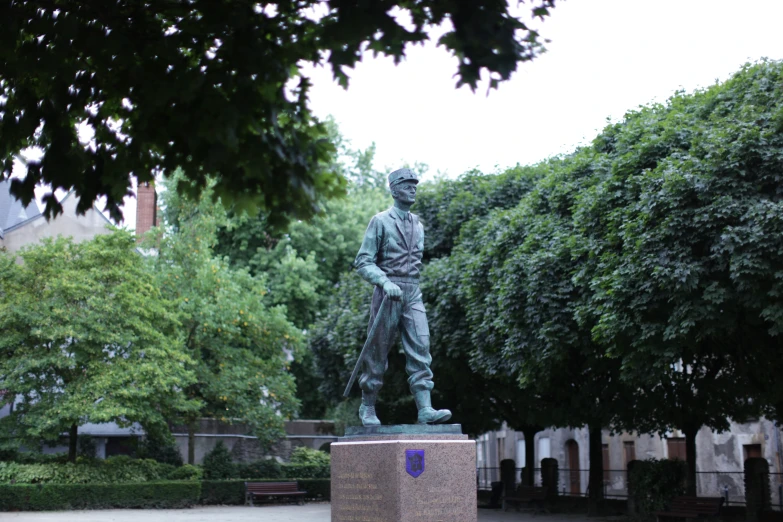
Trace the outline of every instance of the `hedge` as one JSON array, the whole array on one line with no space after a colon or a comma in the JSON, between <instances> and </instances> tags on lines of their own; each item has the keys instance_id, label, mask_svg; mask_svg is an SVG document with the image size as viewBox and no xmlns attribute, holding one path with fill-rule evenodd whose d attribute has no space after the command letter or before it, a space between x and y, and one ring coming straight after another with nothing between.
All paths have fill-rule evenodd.
<instances>
[{"instance_id":1,"label":"hedge","mask_svg":"<svg viewBox=\"0 0 783 522\"><path fill-rule=\"evenodd\" d=\"M0 462L0 484L33 484L46 483L69 484L120 483L143 483L167 480L170 474L177 469L173 465L160 463L150 459L133 459L127 456L116 456L105 459L80 459L75 463L67 463L47 462L27 464L12 462Z\"/></svg>"},{"instance_id":2,"label":"hedge","mask_svg":"<svg viewBox=\"0 0 783 522\"><path fill-rule=\"evenodd\" d=\"M105 484L26 484L0 485L0 511L35 511L122 508L181 508L198 504L211 505L244 505L244 480L205 480L203 481L163 481L143 483ZM308 492L305 498L311 500L330 500L330 479L298 479L299 488ZM254 480L254 482L274 482L269 479Z\"/></svg>"},{"instance_id":3,"label":"hedge","mask_svg":"<svg viewBox=\"0 0 783 522\"><path fill-rule=\"evenodd\" d=\"M244 480L202 480L201 503L207 505L244 505ZM316 478L296 479L300 490L307 491L306 499L317 500L330 500L331 483L330 479ZM274 482L280 480L262 479L247 479L247 481L258 482Z\"/></svg>"},{"instance_id":4,"label":"hedge","mask_svg":"<svg viewBox=\"0 0 783 522\"><path fill-rule=\"evenodd\" d=\"M114 508L181 508L198 504L201 498L201 483L197 481L162 481L160 482L113 484L27 484L0 485L0 510L9 511L35 511Z\"/></svg>"},{"instance_id":5,"label":"hedge","mask_svg":"<svg viewBox=\"0 0 783 522\"><path fill-rule=\"evenodd\" d=\"M629 480L641 518L646 519L652 519L654 512L663 510L668 503L676 496L685 494L687 477L687 464L680 460L667 460L647 459L649 460L633 461L629 468Z\"/></svg>"}]
</instances>

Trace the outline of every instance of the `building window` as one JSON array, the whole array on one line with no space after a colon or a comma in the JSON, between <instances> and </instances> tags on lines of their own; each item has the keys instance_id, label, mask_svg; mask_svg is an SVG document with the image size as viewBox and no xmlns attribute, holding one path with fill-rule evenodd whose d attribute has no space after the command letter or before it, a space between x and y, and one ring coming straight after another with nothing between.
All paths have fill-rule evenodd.
<instances>
[{"instance_id":1,"label":"building window","mask_svg":"<svg viewBox=\"0 0 783 522\"><path fill-rule=\"evenodd\" d=\"M625 465L625 469L629 468L628 467L628 463L636 459L635 450L635 441L625 441L623 444L624 451Z\"/></svg>"},{"instance_id":2,"label":"building window","mask_svg":"<svg viewBox=\"0 0 783 522\"><path fill-rule=\"evenodd\" d=\"M536 466L540 467L541 460L545 458L550 458L551 454L550 439L547 437L541 437L538 441L538 458L536 462Z\"/></svg>"},{"instance_id":3,"label":"building window","mask_svg":"<svg viewBox=\"0 0 783 522\"><path fill-rule=\"evenodd\" d=\"M761 444L747 444L743 446L744 460L751 458L762 458L762 453Z\"/></svg>"},{"instance_id":4,"label":"building window","mask_svg":"<svg viewBox=\"0 0 783 522\"><path fill-rule=\"evenodd\" d=\"M522 468L526 466L526 453L525 440L516 440L516 466Z\"/></svg>"},{"instance_id":5,"label":"building window","mask_svg":"<svg viewBox=\"0 0 783 522\"><path fill-rule=\"evenodd\" d=\"M678 459L683 461L687 461L685 441L685 438L679 437L673 437L667 438L667 442L668 456L669 460L673 460Z\"/></svg>"},{"instance_id":6,"label":"building window","mask_svg":"<svg viewBox=\"0 0 783 522\"><path fill-rule=\"evenodd\" d=\"M610 465L609 444L602 444L602 452L603 474L603 479L605 483L608 483L610 479Z\"/></svg>"}]
</instances>

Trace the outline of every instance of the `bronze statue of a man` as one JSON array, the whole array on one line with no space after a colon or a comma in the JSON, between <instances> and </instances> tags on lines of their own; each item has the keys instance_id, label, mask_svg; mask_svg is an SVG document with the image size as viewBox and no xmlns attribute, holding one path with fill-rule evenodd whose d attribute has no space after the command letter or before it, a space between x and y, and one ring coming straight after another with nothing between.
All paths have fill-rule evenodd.
<instances>
[{"instance_id":1,"label":"bronze statue of a man","mask_svg":"<svg viewBox=\"0 0 783 522\"><path fill-rule=\"evenodd\" d=\"M424 424L444 422L452 416L449 410L434 410L431 405L430 392L433 387L428 324L419 284L424 240L424 231L418 217L410 212L417 191L418 177L412 170L404 168L392 172L388 179L394 202L393 207L374 216L370 222L354 264L360 276L375 286L372 302L370 325L364 354L359 362L361 373L359 384L362 391L362 403L359 410L359 416L364 426L381 425L375 411L376 398L383 383L383 375L388 366L388 354L400 333L405 355L409 386L418 408L418 424Z\"/></svg>"}]
</instances>

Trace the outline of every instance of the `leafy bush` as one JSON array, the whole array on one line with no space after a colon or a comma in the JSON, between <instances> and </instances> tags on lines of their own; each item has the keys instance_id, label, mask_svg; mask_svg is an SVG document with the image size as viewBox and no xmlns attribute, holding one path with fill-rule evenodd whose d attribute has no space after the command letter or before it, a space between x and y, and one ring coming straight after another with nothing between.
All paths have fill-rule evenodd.
<instances>
[{"instance_id":1,"label":"leafy bush","mask_svg":"<svg viewBox=\"0 0 783 522\"><path fill-rule=\"evenodd\" d=\"M167 480L201 480L203 476L203 469L199 466L187 464L176 468L167 476Z\"/></svg>"},{"instance_id":2,"label":"leafy bush","mask_svg":"<svg viewBox=\"0 0 783 522\"><path fill-rule=\"evenodd\" d=\"M322 451L313 449L306 447L296 447L291 455L290 460L291 464L306 464L313 465L330 466L331 459L330 454Z\"/></svg>"},{"instance_id":3,"label":"leafy bush","mask_svg":"<svg viewBox=\"0 0 783 522\"><path fill-rule=\"evenodd\" d=\"M201 503L205 505L240 505L244 504L244 481L240 480L202 480Z\"/></svg>"},{"instance_id":4,"label":"leafy bush","mask_svg":"<svg viewBox=\"0 0 783 522\"><path fill-rule=\"evenodd\" d=\"M687 473L687 464L680 460L664 460L650 459L635 462L630 471L629 478L640 513L644 517L649 516L656 511L661 511L674 497L684 494L686 485Z\"/></svg>"},{"instance_id":5,"label":"leafy bush","mask_svg":"<svg viewBox=\"0 0 783 522\"><path fill-rule=\"evenodd\" d=\"M238 466L238 474L239 478L247 478L251 479L264 478L279 478L283 476L280 463L273 459L266 459Z\"/></svg>"},{"instance_id":6,"label":"leafy bush","mask_svg":"<svg viewBox=\"0 0 783 522\"><path fill-rule=\"evenodd\" d=\"M17 511L15 510L32 511L78 509L127 508L178 508L191 506L199 502L201 495L201 484L196 481L179 481L177 482L157 482L122 484L42 484L0 485L0 510Z\"/></svg>"},{"instance_id":7,"label":"leafy bush","mask_svg":"<svg viewBox=\"0 0 783 522\"><path fill-rule=\"evenodd\" d=\"M314 464L285 464L281 466L282 470L282 477L290 479L299 478L330 478L330 465Z\"/></svg>"},{"instance_id":8,"label":"leafy bush","mask_svg":"<svg viewBox=\"0 0 783 522\"><path fill-rule=\"evenodd\" d=\"M231 455L229 451L222 441L219 441L213 450L206 455L203 462L204 474L204 479L216 480L236 478L237 474L237 466L233 463Z\"/></svg>"},{"instance_id":9,"label":"leafy bush","mask_svg":"<svg viewBox=\"0 0 783 522\"><path fill-rule=\"evenodd\" d=\"M4 459L0 458L0 461L6 460L24 464L56 463L64 463L68 462L68 458L67 453L56 453L48 454L30 451L30 452L24 451L26 452L14 452L13 457L12 458Z\"/></svg>"},{"instance_id":10,"label":"leafy bush","mask_svg":"<svg viewBox=\"0 0 783 522\"><path fill-rule=\"evenodd\" d=\"M172 437L165 438L163 437L148 436L144 438L137 439L134 454L135 458L152 459L158 462L179 466L183 466L183 459L179 448Z\"/></svg>"},{"instance_id":11,"label":"leafy bush","mask_svg":"<svg viewBox=\"0 0 783 522\"><path fill-rule=\"evenodd\" d=\"M77 454L82 457L90 459L96 458L97 448L94 440L92 436L86 435L80 435L77 440Z\"/></svg>"},{"instance_id":12,"label":"leafy bush","mask_svg":"<svg viewBox=\"0 0 783 522\"><path fill-rule=\"evenodd\" d=\"M59 484L116 483L133 483L164 480L174 470L174 466L159 463L153 460L145 459L132 459L126 456L116 456L104 460L96 459L79 459L76 464L72 463L55 463L22 464L14 462L0 462L0 483L33 484L55 483Z\"/></svg>"}]
</instances>

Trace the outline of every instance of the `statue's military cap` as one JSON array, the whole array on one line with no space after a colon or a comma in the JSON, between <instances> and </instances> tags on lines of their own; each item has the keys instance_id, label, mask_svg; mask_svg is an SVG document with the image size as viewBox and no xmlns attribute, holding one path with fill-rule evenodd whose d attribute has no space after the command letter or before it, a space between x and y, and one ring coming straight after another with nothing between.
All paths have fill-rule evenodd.
<instances>
[{"instance_id":1,"label":"statue's military cap","mask_svg":"<svg viewBox=\"0 0 783 522\"><path fill-rule=\"evenodd\" d=\"M388 175L389 186L392 187L395 185L404 181L412 180L418 183L419 181L417 174L410 169L406 168L402 168L392 172Z\"/></svg>"}]
</instances>

